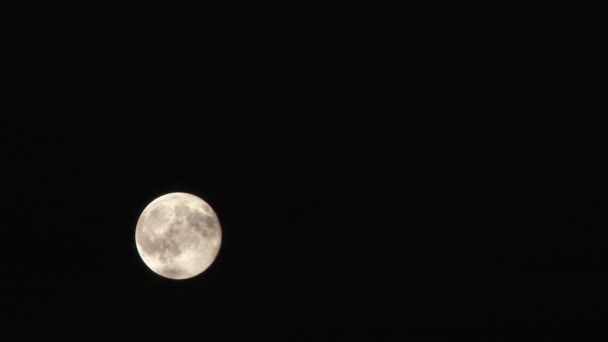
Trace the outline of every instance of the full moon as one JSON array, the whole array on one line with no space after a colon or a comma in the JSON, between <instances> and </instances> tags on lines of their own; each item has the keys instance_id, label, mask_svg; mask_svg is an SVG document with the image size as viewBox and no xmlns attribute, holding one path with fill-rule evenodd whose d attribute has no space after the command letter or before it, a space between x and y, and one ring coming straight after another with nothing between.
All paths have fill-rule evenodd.
<instances>
[{"instance_id":1,"label":"full moon","mask_svg":"<svg viewBox=\"0 0 608 342\"><path fill-rule=\"evenodd\" d=\"M199 197L186 193L177 192L164 195L151 202L143 211L137 223L135 237L137 249L145 264L154 272L164 277L172 279L185 279L194 277L205 271L216 259L221 245L222 237L222 232L218 218L211 206Z\"/></svg>"}]
</instances>

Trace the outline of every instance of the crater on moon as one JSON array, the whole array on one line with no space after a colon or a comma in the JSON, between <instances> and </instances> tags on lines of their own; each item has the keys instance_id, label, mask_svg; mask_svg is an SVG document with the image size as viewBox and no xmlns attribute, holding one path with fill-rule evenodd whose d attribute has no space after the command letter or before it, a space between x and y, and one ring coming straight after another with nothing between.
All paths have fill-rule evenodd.
<instances>
[{"instance_id":1,"label":"crater on moon","mask_svg":"<svg viewBox=\"0 0 608 342\"><path fill-rule=\"evenodd\" d=\"M136 227L136 245L141 258L148 267L161 276L173 279L184 279L193 277L205 271L214 261L220 249L222 235L218 217L212 208L203 200L196 196L185 193L172 193L160 197L151 202L141 214Z\"/></svg>"}]
</instances>

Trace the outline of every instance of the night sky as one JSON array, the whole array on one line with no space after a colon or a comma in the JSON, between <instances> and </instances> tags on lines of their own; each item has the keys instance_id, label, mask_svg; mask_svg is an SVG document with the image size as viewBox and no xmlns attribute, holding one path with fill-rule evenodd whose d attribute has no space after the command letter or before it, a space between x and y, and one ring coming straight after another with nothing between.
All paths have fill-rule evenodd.
<instances>
[{"instance_id":1,"label":"night sky","mask_svg":"<svg viewBox=\"0 0 608 342\"><path fill-rule=\"evenodd\" d=\"M600 137L591 131L592 122L574 126L569 120L532 118L531 112L549 111L550 95L514 91L530 84L511 74L522 70L511 63L508 71L489 61L463 57L470 45L451 44L446 36L435 44L409 40L403 45L410 52L399 62L374 35L306 37L291 31L269 38L212 39L200 32L147 34L143 31L127 34L98 33L52 41L17 62L25 76L13 90L28 89L30 95L0 121L3 185L2 264L0 313L7 317L0 326L18 333L78 339L86 336L207 341L258 338L281 341L405 341L409 335L417 340L500 340L499 336L553 334L557 328L598 326L601 312L606 312L606 240L601 238L606 227L606 196L596 178L601 162ZM165 280L148 269L138 255L134 240L136 221L147 204L160 195L176 191L193 193L212 204L223 227L223 244L216 262L204 274L186 281ZM499 89L487 82L501 78ZM569 111L573 102L557 106Z\"/></svg>"}]
</instances>

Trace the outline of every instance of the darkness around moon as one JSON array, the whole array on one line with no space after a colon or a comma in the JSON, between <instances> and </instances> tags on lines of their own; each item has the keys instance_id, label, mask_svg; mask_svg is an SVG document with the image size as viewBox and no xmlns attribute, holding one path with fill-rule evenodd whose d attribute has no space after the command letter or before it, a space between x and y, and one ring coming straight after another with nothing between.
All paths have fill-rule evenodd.
<instances>
[{"instance_id":1,"label":"darkness around moon","mask_svg":"<svg viewBox=\"0 0 608 342\"><path fill-rule=\"evenodd\" d=\"M551 334L554 326L594 327L604 309L606 200L600 178L601 136L593 132L594 123L576 124L571 120L535 119L533 114L587 112L574 93L558 100L531 86L527 74L544 80L540 66L531 73L521 71L529 60L501 45L489 51L494 35L468 43L448 25L436 31L419 21L405 37L382 43L384 36L362 29L345 34L306 31L295 27L272 31L274 35L247 36L245 28L232 38L210 38L207 28L195 25L181 30L98 32L55 34L42 45L31 44L17 68L28 95L19 105L20 111L0 118L1 172L3 176L1 313L7 317L3 324L22 333L81 340L83 336L136 336L147 340L192 339L306 341L386 341L450 339L481 340L531 328L536 335ZM141 262L134 244L135 225L144 207L160 195L177 191L192 193L212 204L223 228L222 247L214 264L201 276L185 281L162 280ZM408 50L403 59L387 49L396 45ZM72 119L49 115L56 112L72 114ZM36 120L23 113L47 113Z\"/></svg>"}]
</instances>

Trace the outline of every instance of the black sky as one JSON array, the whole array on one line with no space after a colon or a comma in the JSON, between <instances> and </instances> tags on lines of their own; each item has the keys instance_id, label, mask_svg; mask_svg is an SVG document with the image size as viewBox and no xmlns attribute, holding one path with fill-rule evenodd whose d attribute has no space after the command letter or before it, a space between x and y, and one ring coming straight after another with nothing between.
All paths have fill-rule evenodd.
<instances>
[{"instance_id":1,"label":"black sky","mask_svg":"<svg viewBox=\"0 0 608 342\"><path fill-rule=\"evenodd\" d=\"M37 38L41 45L19 52L15 69L27 76L16 82L13 91L30 94L0 122L4 200L2 302L0 312L8 318L0 324L18 332L77 338L86 332L109 338L126 334L150 339L187 338L202 340L257 338L287 341L379 340L400 341L405 337L480 340L527 331L549 335L559 327L594 327L605 310L605 253L606 201L596 174L600 173L602 139L591 123L575 124L559 115L542 120L534 114L554 113L551 91L525 92L534 85L519 77L525 64L512 51L497 58L487 49L458 39L447 30L432 45L418 34L389 44L372 33L309 35L292 29L270 37L210 38L199 25L187 33L133 31L117 34L99 30L92 34ZM139 214L152 199L172 191L190 192L204 198L216 209L223 226L224 242L216 263L200 277L179 282L161 278L146 268L135 250L134 231ZM560 114L574 113L576 98L559 105ZM406 52L402 60L387 50L401 42ZM431 38L442 30L423 31Z\"/></svg>"}]
</instances>

